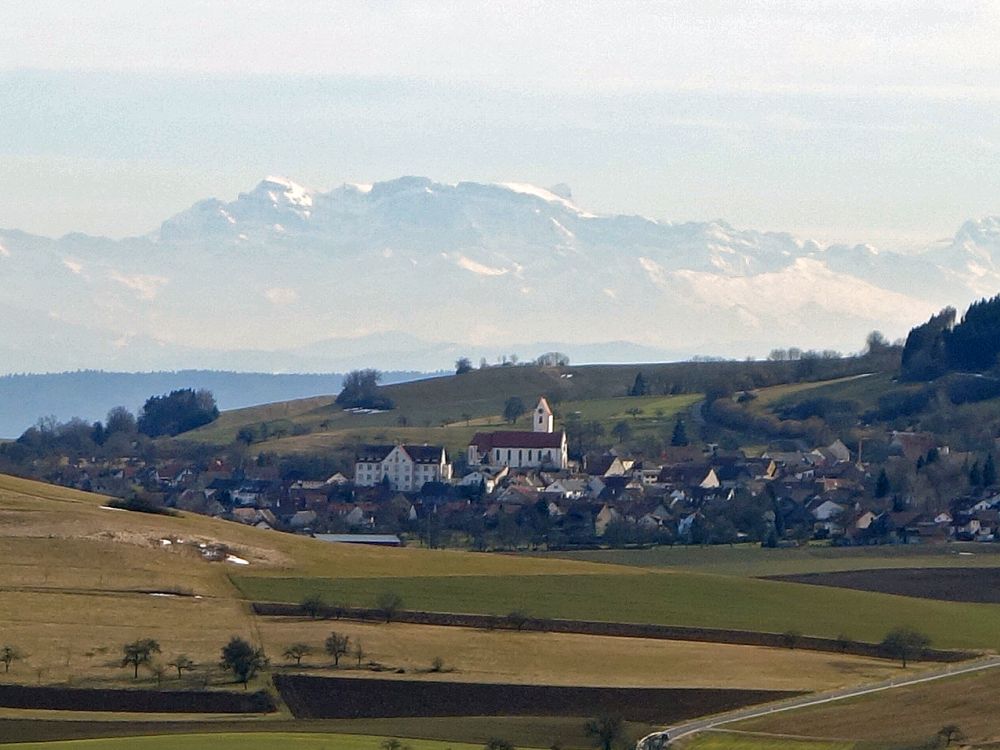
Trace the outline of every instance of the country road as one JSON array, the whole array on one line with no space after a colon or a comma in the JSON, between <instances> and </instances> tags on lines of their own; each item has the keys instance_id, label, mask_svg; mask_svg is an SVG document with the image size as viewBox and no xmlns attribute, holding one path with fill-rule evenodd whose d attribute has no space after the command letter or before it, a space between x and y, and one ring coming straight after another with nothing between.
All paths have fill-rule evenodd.
<instances>
[{"instance_id":1,"label":"country road","mask_svg":"<svg viewBox=\"0 0 1000 750\"><path fill-rule=\"evenodd\" d=\"M897 678L875 683L820 693L813 693L779 702L736 710L670 727L642 738L636 745L636 750L659 750L674 740L737 721L754 718L780 712L833 702L898 688L992 668L1000 667L1000 656L991 656L938 669L916 673L912 677Z\"/></svg>"}]
</instances>

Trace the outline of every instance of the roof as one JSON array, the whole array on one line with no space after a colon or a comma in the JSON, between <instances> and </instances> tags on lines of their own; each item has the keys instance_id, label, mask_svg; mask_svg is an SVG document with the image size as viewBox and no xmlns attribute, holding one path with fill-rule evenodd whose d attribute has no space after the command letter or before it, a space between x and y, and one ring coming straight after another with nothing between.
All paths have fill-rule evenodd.
<instances>
[{"instance_id":1,"label":"roof","mask_svg":"<svg viewBox=\"0 0 1000 750\"><path fill-rule=\"evenodd\" d=\"M347 543L377 545L392 546L401 546L402 542L397 535L389 534L315 534L314 537L320 540L333 543Z\"/></svg>"},{"instance_id":2,"label":"roof","mask_svg":"<svg viewBox=\"0 0 1000 750\"><path fill-rule=\"evenodd\" d=\"M501 431L488 433L476 433L470 442L470 445L476 445L480 452L484 452L497 448L529 449L546 448L561 449L565 439L565 433L561 431L552 433L525 431Z\"/></svg>"},{"instance_id":3,"label":"roof","mask_svg":"<svg viewBox=\"0 0 1000 750\"><path fill-rule=\"evenodd\" d=\"M444 447L437 445L418 445L404 444L399 446L393 445L364 445L359 448L357 456L357 462L382 462L396 447L400 447L416 463L421 464L430 463L437 464L443 459Z\"/></svg>"}]
</instances>

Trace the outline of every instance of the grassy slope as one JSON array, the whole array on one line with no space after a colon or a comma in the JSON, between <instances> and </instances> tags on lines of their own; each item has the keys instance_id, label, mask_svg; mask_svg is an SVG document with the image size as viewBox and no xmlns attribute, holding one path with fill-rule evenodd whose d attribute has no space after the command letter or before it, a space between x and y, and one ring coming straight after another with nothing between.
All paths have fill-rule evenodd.
<instances>
[{"instance_id":1,"label":"grassy slope","mask_svg":"<svg viewBox=\"0 0 1000 750\"><path fill-rule=\"evenodd\" d=\"M215 750L270 750L274 748L288 748L292 750L380 750L383 738L375 736L335 734L283 733L213 733L209 734L117 738L90 740L79 740L43 743L18 743L5 746L13 750L140 750L200 750L209 746ZM425 740L412 740L407 743L413 750L445 750L445 743ZM456 743L447 743L452 750L470 750L475 746Z\"/></svg>"},{"instance_id":2,"label":"grassy slope","mask_svg":"<svg viewBox=\"0 0 1000 750\"><path fill-rule=\"evenodd\" d=\"M1000 547L969 543L956 543L947 545L931 546L838 547L813 545L789 549L764 549L758 543L729 546L666 546L632 550L591 550L567 552L535 553L542 557L558 558L651 568L673 568L736 576L759 576L884 568L971 567L1000 567Z\"/></svg>"},{"instance_id":3,"label":"grassy slope","mask_svg":"<svg viewBox=\"0 0 1000 750\"><path fill-rule=\"evenodd\" d=\"M725 732L712 732L702 734L681 744L684 750L860 750L858 743L851 741L826 741L804 740L787 737L776 737L756 736ZM865 746L865 750L875 750L870 746Z\"/></svg>"},{"instance_id":4,"label":"grassy slope","mask_svg":"<svg viewBox=\"0 0 1000 750\"><path fill-rule=\"evenodd\" d=\"M699 397L695 395L626 398L625 394L637 372L668 372L683 365L648 365L638 366L595 366L560 368L517 367L477 370L462 376L441 377L388 386L384 389L397 405L393 411L380 414L351 414L334 405L332 396L253 407L224 413L215 423L184 435L185 439L220 444L232 442L241 427L268 423L274 428L283 427L291 432L294 425L309 430L309 434L276 438L255 445L284 453L313 451L362 442L428 442L444 444L451 450L463 450L474 432L483 429L511 429L500 418L507 398L518 395L530 410L540 395L548 395L561 416L578 411L583 420L598 420L608 429L622 419L630 419L637 434L671 428L674 415L687 409ZM530 429L530 419L522 419L514 428ZM642 408L642 415L633 416L626 413L627 408Z\"/></svg>"},{"instance_id":5,"label":"grassy slope","mask_svg":"<svg viewBox=\"0 0 1000 750\"><path fill-rule=\"evenodd\" d=\"M306 643L316 650L302 662L310 674L332 674L331 659L323 654L323 641L332 630L349 637L351 644L362 643L366 656L390 669L406 669L399 678L432 680L629 687L707 687L789 690L818 690L889 678L901 672L896 663L820 652L646 639L602 637L551 633L476 630L464 628L304 620L295 618L265 618L260 625L264 642L274 644ZM354 657L344 657L339 674L354 675ZM443 658L446 672L427 673L435 657Z\"/></svg>"},{"instance_id":6,"label":"grassy slope","mask_svg":"<svg viewBox=\"0 0 1000 750\"><path fill-rule=\"evenodd\" d=\"M1000 726L996 713L996 697L1000 692L1000 670L995 669L975 674L910 686L872 695L741 722L731 727L749 731L785 733L807 737L845 737L874 741L914 742L927 739L946 724L958 724L969 738L977 743L1000 741Z\"/></svg>"},{"instance_id":7,"label":"grassy slope","mask_svg":"<svg viewBox=\"0 0 1000 750\"><path fill-rule=\"evenodd\" d=\"M959 604L791 583L683 572L651 573L626 578L595 575L571 576L438 577L362 579L256 578L240 577L233 579L249 598L296 602L315 592L330 601L371 607L379 593L390 590L401 595L407 608L422 610L503 614L518 608L538 617L660 623L713 628L732 628L777 632L796 630L806 634L834 637L844 633L856 639L879 641L893 625L911 625L928 633L937 647L1000 648L1000 605Z\"/></svg>"}]
</instances>

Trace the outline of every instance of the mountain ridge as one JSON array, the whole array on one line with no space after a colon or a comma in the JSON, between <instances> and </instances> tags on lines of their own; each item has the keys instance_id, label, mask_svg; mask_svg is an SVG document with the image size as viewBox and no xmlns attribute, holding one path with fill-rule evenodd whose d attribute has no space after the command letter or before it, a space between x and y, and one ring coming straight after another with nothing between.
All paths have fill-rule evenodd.
<instances>
[{"instance_id":1,"label":"mountain ridge","mask_svg":"<svg viewBox=\"0 0 1000 750\"><path fill-rule=\"evenodd\" d=\"M286 370L288 366L338 372L354 366L346 347L331 356L293 358L290 353L331 348L322 342L398 332L427 343L420 361L401 351L378 366L405 369L446 369L459 348L490 358L511 350L532 357L549 341L563 348L621 341L639 347L639 352L604 348L600 355L618 361L655 356L761 356L779 346L856 351L869 330L878 328L894 339L946 304L964 304L1000 289L1000 218L965 221L950 241L908 256L867 245L825 245L784 232L736 228L725 221L671 222L630 215L598 215L576 205L567 186L557 186L564 195L523 183L442 183L414 175L368 185L347 183L323 192L272 175L229 202L210 197L169 218L149 234L115 240L72 233L56 239L0 229L0 276L9 282L0 304L20 324L0 333L0 353L9 371L112 367L119 369L202 367L212 361L238 360L253 351L253 369Z\"/></svg>"}]
</instances>

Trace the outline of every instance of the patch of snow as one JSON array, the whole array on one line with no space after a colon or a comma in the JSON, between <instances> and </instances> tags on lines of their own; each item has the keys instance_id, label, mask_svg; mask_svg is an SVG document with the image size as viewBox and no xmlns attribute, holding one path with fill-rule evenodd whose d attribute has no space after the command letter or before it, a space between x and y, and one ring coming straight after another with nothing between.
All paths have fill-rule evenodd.
<instances>
[{"instance_id":1,"label":"patch of snow","mask_svg":"<svg viewBox=\"0 0 1000 750\"><path fill-rule=\"evenodd\" d=\"M227 562L239 565L250 565L249 561L231 554L227 554L226 558L226 562Z\"/></svg>"},{"instance_id":2,"label":"patch of snow","mask_svg":"<svg viewBox=\"0 0 1000 750\"><path fill-rule=\"evenodd\" d=\"M175 598L179 595L163 592L152 592L148 595L154 597L160 597Z\"/></svg>"},{"instance_id":3,"label":"patch of snow","mask_svg":"<svg viewBox=\"0 0 1000 750\"><path fill-rule=\"evenodd\" d=\"M526 183L506 182L499 185L516 193L528 195L539 198L547 202L557 204L562 206L585 218L597 218L594 214L587 213L570 201L557 195L546 189Z\"/></svg>"},{"instance_id":4,"label":"patch of snow","mask_svg":"<svg viewBox=\"0 0 1000 750\"><path fill-rule=\"evenodd\" d=\"M64 258L62 261L63 265L73 273L77 275L81 275L83 271L83 266L80 262L70 258Z\"/></svg>"},{"instance_id":5,"label":"patch of snow","mask_svg":"<svg viewBox=\"0 0 1000 750\"><path fill-rule=\"evenodd\" d=\"M11 253L1 242L0 245L0 257L10 257Z\"/></svg>"},{"instance_id":6,"label":"patch of snow","mask_svg":"<svg viewBox=\"0 0 1000 750\"><path fill-rule=\"evenodd\" d=\"M551 221L560 232L566 237L570 239L575 239L574 233L568 229L553 217L549 217Z\"/></svg>"},{"instance_id":7,"label":"patch of snow","mask_svg":"<svg viewBox=\"0 0 1000 750\"><path fill-rule=\"evenodd\" d=\"M168 278L161 276L145 274L126 275L118 271L112 271L109 275L110 279L134 291L139 299L151 301L157 297L161 288L169 282Z\"/></svg>"},{"instance_id":8,"label":"patch of snow","mask_svg":"<svg viewBox=\"0 0 1000 750\"><path fill-rule=\"evenodd\" d=\"M486 276L501 276L508 273L508 269L492 267L474 261L462 255L459 255L456 262L458 266L477 275Z\"/></svg>"},{"instance_id":9,"label":"patch of snow","mask_svg":"<svg viewBox=\"0 0 1000 750\"><path fill-rule=\"evenodd\" d=\"M98 507L105 510L116 511L127 512L125 509L112 507L110 506L103 505Z\"/></svg>"},{"instance_id":10,"label":"patch of snow","mask_svg":"<svg viewBox=\"0 0 1000 750\"><path fill-rule=\"evenodd\" d=\"M373 183L346 183L346 186L350 187L360 192L365 194L370 193L373 188Z\"/></svg>"},{"instance_id":11,"label":"patch of snow","mask_svg":"<svg viewBox=\"0 0 1000 750\"><path fill-rule=\"evenodd\" d=\"M280 195L289 204L302 207L313 206L313 198L311 192L306 188L285 178L276 176L269 176L263 181L269 186L276 186L282 189ZM270 199L275 203L279 201L279 195L276 191L269 190L267 194Z\"/></svg>"},{"instance_id":12,"label":"patch of snow","mask_svg":"<svg viewBox=\"0 0 1000 750\"><path fill-rule=\"evenodd\" d=\"M174 543L171 540L167 539L160 539L160 542L161 546L170 546Z\"/></svg>"}]
</instances>

